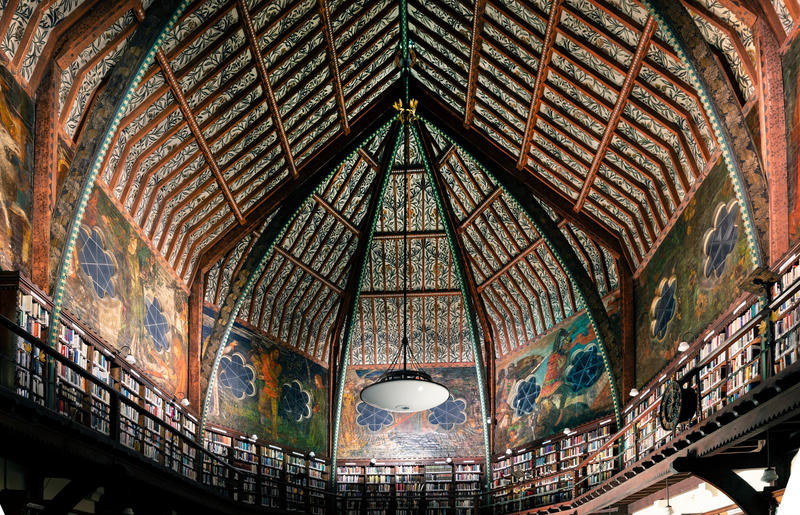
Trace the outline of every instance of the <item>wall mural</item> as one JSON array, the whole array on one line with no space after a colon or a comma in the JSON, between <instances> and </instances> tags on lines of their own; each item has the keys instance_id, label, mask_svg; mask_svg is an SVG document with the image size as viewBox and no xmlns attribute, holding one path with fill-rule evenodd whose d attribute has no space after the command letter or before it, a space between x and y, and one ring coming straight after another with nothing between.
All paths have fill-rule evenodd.
<instances>
[{"instance_id":1,"label":"wall mural","mask_svg":"<svg viewBox=\"0 0 800 515\"><path fill-rule=\"evenodd\" d=\"M185 395L187 382L188 349L187 328L187 294L120 213L102 190L96 187L86 208L67 281L65 307L93 328L109 344L117 350L127 346L136 358L137 364L158 386L168 392Z\"/></svg>"},{"instance_id":2,"label":"wall mural","mask_svg":"<svg viewBox=\"0 0 800 515\"><path fill-rule=\"evenodd\" d=\"M540 338L505 355L497 361L496 418L495 444L498 449L517 446L551 435L565 427L574 427L609 412L612 406L610 386L594 330L587 315L583 313L561 322Z\"/></svg>"},{"instance_id":3,"label":"wall mural","mask_svg":"<svg viewBox=\"0 0 800 515\"><path fill-rule=\"evenodd\" d=\"M372 407L359 399L360 390L380 377L384 370L372 368L348 368L341 415L339 442L339 459L380 458L416 459L442 457L473 457L483 455L483 447L480 408L474 367L425 368L434 380L447 386L452 394L447 401L434 409L415 413L395 413Z\"/></svg>"},{"instance_id":4,"label":"wall mural","mask_svg":"<svg viewBox=\"0 0 800 515\"><path fill-rule=\"evenodd\" d=\"M800 41L796 40L782 57L785 104L785 120L787 131L787 144L789 228L790 246L800 240L800 100Z\"/></svg>"},{"instance_id":5,"label":"wall mural","mask_svg":"<svg viewBox=\"0 0 800 515\"><path fill-rule=\"evenodd\" d=\"M208 416L211 423L241 431L276 443L306 450L313 450L319 455L327 455L328 393L328 372L322 365L285 347L272 343L259 333L235 322L227 347L223 350ZM210 335L216 315L214 308L205 306L203 320L203 340Z\"/></svg>"},{"instance_id":6,"label":"wall mural","mask_svg":"<svg viewBox=\"0 0 800 515\"><path fill-rule=\"evenodd\" d=\"M11 77L5 68L0 67L0 270L19 270L26 274L30 274L32 205L33 199L33 160L34 106L30 99Z\"/></svg>"},{"instance_id":7,"label":"wall mural","mask_svg":"<svg viewBox=\"0 0 800 515\"><path fill-rule=\"evenodd\" d=\"M738 285L752 270L754 265L747 244L739 207L724 164L719 161L701 186L634 284L636 301L637 385L644 384L657 374L677 353L677 344L687 332L694 338L730 306L742 292Z\"/></svg>"}]
</instances>

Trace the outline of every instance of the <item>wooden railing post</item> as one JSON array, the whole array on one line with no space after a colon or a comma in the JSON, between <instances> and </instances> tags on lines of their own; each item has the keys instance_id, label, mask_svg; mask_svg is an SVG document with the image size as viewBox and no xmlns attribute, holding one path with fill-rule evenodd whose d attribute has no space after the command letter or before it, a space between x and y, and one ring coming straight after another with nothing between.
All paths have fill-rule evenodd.
<instances>
[{"instance_id":1,"label":"wooden railing post","mask_svg":"<svg viewBox=\"0 0 800 515\"><path fill-rule=\"evenodd\" d=\"M761 356L761 362L762 382L774 374L774 348L775 344L774 329L772 322L772 288L769 287L765 289L765 294L762 298L766 312L765 319L765 327L762 335Z\"/></svg>"},{"instance_id":2,"label":"wooden railing post","mask_svg":"<svg viewBox=\"0 0 800 515\"><path fill-rule=\"evenodd\" d=\"M121 427L120 406L120 400L119 395L114 389L109 389L110 393L109 400L110 400L109 409L109 435L112 440L118 443L120 442Z\"/></svg>"}]
</instances>

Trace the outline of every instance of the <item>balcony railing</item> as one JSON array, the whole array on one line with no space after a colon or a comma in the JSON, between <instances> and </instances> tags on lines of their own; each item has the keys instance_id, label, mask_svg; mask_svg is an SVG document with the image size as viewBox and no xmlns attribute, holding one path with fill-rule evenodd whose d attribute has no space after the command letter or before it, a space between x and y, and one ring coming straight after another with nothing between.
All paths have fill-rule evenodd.
<instances>
[{"instance_id":1,"label":"balcony railing","mask_svg":"<svg viewBox=\"0 0 800 515\"><path fill-rule=\"evenodd\" d=\"M187 481L235 502L306 513L327 513L330 508L343 505L344 500L331 492L311 487L297 478L291 483L282 478L271 477L235 467L122 394L121 389L111 377L107 382L97 377L30 334L0 314L0 387L17 395L19 402L50 411L92 431L100 441L123 448L156 466L171 471Z\"/></svg>"},{"instance_id":2,"label":"balcony railing","mask_svg":"<svg viewBox=\"0 0 800 515\"><path fill-rule=\"evenodd\" d=\"M123 389L110 378L107 382L97 377L22 329L0 314L0 387L15 394L20 401L60 415L94 432L99 440L127 449L140 458L179 475L187 481L235 502L306 513L351 512L366 512L373 501L386 501L370 494L346 497L336 493L241 469L222 459L121 393ZM576 467L552 474L554 489L561 496L557 502L542 503L536 489L546 483L547 477L525 479L511 486L479 493L474 505L482 513L511 513L549 505L556 507L567 504L602 486L620 471L634 468L647 461L666 445L681 438L716 415L724 404L734 407L751 401L747 392L729 399L714 410L698 406L697 414L672 432L640 432L641 423L646 420L650 429L658 406L658 396L638 400L627 407L625 424L600 447L584 458ZM769 314L786 300L784 294L773 302L762 302L754 316L710 352L698 344L669 367L667 371L644 389L657 392L667 375L673 375L689 384L696 381L698 370L717 356L725 355L744 333L769 320ZM778 371L772 367L780 357L774 348L776 340L797 339L799 324L795 324L775 340L768 332L750 362L759 361L759 382L775 374L794 373L799 365L795 362ZM410 512L435 508L435 501L424 494L405 494L413 508ZM453 507L452 513L473 513L474 509ZM500 489L506 492L502 497L497 494Z\"/></svg>"},{"instance_id":3,"label":"balcony railing","mask_svg":"<svg viewBox=\"0 0 800 515\"><path fill-rule=\"evenodd\" d=\"M653 463L677 442L684 442L694 437L697 429L721 416L728 422L746 405L755 406L752 393L757 393L760 385L799 375L800 367L796 359L785 360L786 352L798 353L797 347L789 348L788 341L797 342L800 335L800 322L785 324L777 337L773 337L772 324L782 315L798 309L800 305L800 281L772 300L760 298L746 317L740 317L734 312L726 332L711 345L709 336L699 341L666 368L661 375L642 388L643 393L624 409L624 425L601 446L589 454L575 467L542 477L526 477L520 481L482 493L478 504L480 513L506 514L529 510L554 511L567 507L583 496L604 487L621 472L640 471ZM670 377L699 392L696 413L691 419L683 422L673 431L667 431L658 426L657 415L664 384ZM541 489L547 488L550 476L559 479L551 489L560 496L548 496L544 503ZM713 390L727 383L727 389L722 389L722 400L711 402ZM719 377L703 383L703 374L709 375L718 367ZM748 372L746 383L738 376ZM751 345L750 353L744 354L742 350Z\"/></svg>"}]
</instances>

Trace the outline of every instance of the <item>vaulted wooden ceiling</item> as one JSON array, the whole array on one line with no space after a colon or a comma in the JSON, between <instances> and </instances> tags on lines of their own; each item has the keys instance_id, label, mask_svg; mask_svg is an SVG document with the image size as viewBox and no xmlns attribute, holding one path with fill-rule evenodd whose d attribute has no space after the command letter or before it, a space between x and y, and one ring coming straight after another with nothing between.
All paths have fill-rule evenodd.
<instances>
[{"instance_id":1,"label":"vaulted wooden ceiling","mask_svg":"<svg viewBox=\"0 0 800 515\"><path fill-rule=\"evenodd\" d=\"M381 202L360 296L350 360L354 364L388 364L396 354L402 307L403 273L402 233L405 219L409 225L409 339L416 359L423 363L462 363L473 361L459 283L433 190L411 138L411 165L406 169L400 155L396 156ZM275 339L318 359L326 359L347 278L357 264L352 261L357 241L367 233L371 221L362 219L371 196L378 194L381 179L375 151L384 141L380 135L344 165L302 207L273 251L238 316ZM489 177L471 158L437 138L441 156L437 156L458 225L457 232L468 253L481 302L486 304L499 355L529 342L561 320L581 310L566 271L514 199ZM616 262L607 250L575 226L552 215L603 296L618 289ZM212 267L206 277L205 301L221 306L234 276L243 265L256 234L247 236ZM407 180L409 195L408 206L403 199Z\"/></svg>"},{"instance_id":2,"label":"vaulted wooden ceiling","mask_svg":"<svg viewBox=\"0 0 800 515\"><path fill-rule=\"evenodd\" d=\"M319 0L199 0L191 3L169 35L130 103L103 164L100 182L182 281L205 280L207 301L220 304L229 282L276 203L314 167L315 157L346 141L356 120L376 116L375 105L400 79L397 55L401 35L399 1L358 2ZM718 144L689 73L667 33L638 1L606 0L440 0L408 2L409 38L414 48L413 88L440 102L517 163L518 169L547 183L551 195L569 202L573 210L619 238L626 263L634 271L647 261L716 156ZM466 158L451 150L441 163L478 287L492 318L500 354L520 345L578 308L568 283L536 233L515 210L515 203ZM350 252L361 234L359 225L375 169L375 149L366 149L339 171L340 182L315 197L285 237L302 232L281 244L265 273L259 284L241 316L268 333L319 359L325 359L333 321L315 313L332 309L345 286ZM50 56L58 63L60 135L69 148L78 140L87 110L150 4L146 1L53 0L37 3L9 0L0 14L0 57L32 94L45 76ZM744 104L753 101L758 78L754 66L753 15L737 4L712 0L683 0L700 30L721 58ZM415 297L419 312L434 312L435 330L450 331L443 341L451 341L463 314L452 286L450 263L442 261L432 275L419 263L418 288L438 292ZM615 254L569 220L553 215L604 296L618 286ZM370 259L379 254L396 265L396 206L388 196ZM393 317L392 286L373 274L361 301L361 312ZM434 212L426 211L412 241L420 256L439 256L444 240ZM462 348L428 348L421 334L418 347L429 362L471 360ZM793 25L792 3L776 2L773 14L787 32ZM393 178L408 174L422 207L427 201L418 171L397 169ZM356 359L383 364L387 354L366 344ZM297 292L297 304L276 310L273 304ZM320 250L317 234L336 242L337 248ZM359 338L382 331L376 321ZM385 195L397 194L394 178Z\"/></svg>"}]
</instances>

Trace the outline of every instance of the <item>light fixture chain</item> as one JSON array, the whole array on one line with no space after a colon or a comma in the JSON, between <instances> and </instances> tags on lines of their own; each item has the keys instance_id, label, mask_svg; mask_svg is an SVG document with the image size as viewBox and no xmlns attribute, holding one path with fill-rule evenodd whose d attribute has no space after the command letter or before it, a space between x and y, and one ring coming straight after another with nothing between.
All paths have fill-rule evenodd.
<instances>
[{"instance_id":1,"label":"light fixture chain","mask_svg":"<svg viewBox=\"0 0 800 515\"><path fill-rule=\"evenodd\" d=\"M407 336L408 328L408 290L409 286L408 273L409 256L408 249L408 224L411 213L409 202L410 198L409 191L409 165L410 161L409 150L409 125L406 117L404 124L404 208L405 214L403 224L403 260L404 266L403 275L403 337L401 342L403 353L403 369L407 370L407 360L408 340Z\"/></svg>"}]
</instances>

